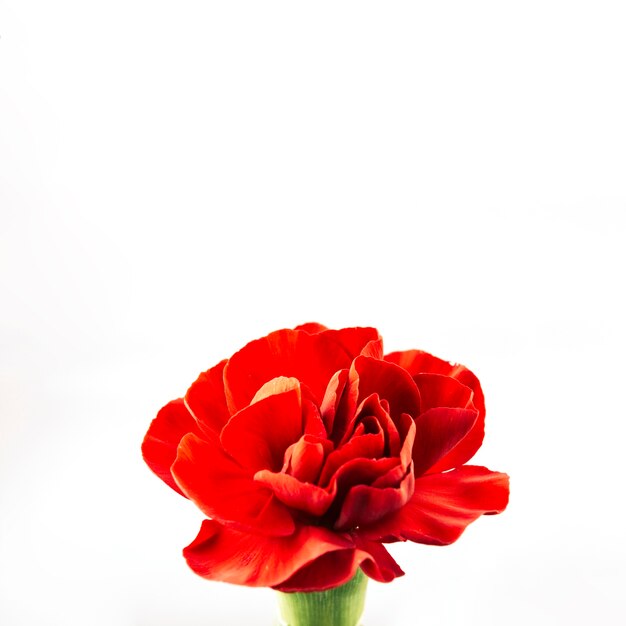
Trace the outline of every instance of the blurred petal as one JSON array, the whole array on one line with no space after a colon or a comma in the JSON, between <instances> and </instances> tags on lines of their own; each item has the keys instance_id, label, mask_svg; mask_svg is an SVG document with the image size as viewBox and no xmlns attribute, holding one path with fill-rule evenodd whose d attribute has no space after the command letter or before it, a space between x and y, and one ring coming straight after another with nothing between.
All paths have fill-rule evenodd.
<instances>
[{"instance_id":1,"label":"blurred petal","mask_svg":"<svg viewBox=\"0 0 626 626\"><path fill-rule=\"evenodd\" d=\"M178 445L183 437L189 433L198 433L198 426L196 421L186 408L182 399L178 399L169 403L161 409L150 425L142 444L142 453L145 461L152 471L173 489L182 495L185 495L180 489L172 476L170 469L176 458Z\"/></svg>"},{"instance_id":2,"label":"blurred petal","mask_svg":"<svg viewBox=\"0 0 626 626\"><path fill-rule=\"evenodd\" d=\"M408 540L426 544L445 545L455 542L468 525L482 515L502 512L507 506L509 494L509 480L506 474L491 471L486 468L477 466L465 466L461 468L441 474L429 474L415 480L415 490L412 498L404 507L387 517L369 526L359 528L358 535L370 540L381 541Z\"/></svg>"},{"instance_id":3,"label":"blurred petal","mask_svg":"<svg viewBox=\"0 0 626 626\"><path fill-rule=\"evenodd\" d=\"M295 525L289 512L283 504L279 502L269 488L253 480L252 476L240 466L223 451L217 438L203 440L192 434L184 437L178 449L178 456L172 467L172 473L181 490L208 516L235 527L269 535L289 535L294 531Z\"/></svg>"}]
</instances>

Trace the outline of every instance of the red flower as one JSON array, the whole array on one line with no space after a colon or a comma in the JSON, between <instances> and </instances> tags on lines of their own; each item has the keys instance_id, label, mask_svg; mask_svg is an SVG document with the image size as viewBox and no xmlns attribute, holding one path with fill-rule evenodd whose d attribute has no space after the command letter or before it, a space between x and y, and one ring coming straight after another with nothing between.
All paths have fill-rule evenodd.
<instances>
[{"instance_id":1,"label":"red flower","mask_svg":"<svg viewBox=\"0 0 626 626\"><path fill-rule=\"evenodd\" d=\"M359 567L374 580L386 582L404 574L382 543L407 540L440 546L456 541L468 524L484 514L502 512L508 501L508 476L477 466L466 465L483 442L485 408L479 380L465 367L451 364L419 350L383 355L381 338L374 328L329 330L317 323L278 331L246 345L241 351L200 375L183 398L167 403L151 424L141 450L149 467L171 487L194 502L207 517L196 539L183 552L193 571L209 579L254 586L268 586L284 591L324 590L348 581Z\"/></svg>"}]
</instances>

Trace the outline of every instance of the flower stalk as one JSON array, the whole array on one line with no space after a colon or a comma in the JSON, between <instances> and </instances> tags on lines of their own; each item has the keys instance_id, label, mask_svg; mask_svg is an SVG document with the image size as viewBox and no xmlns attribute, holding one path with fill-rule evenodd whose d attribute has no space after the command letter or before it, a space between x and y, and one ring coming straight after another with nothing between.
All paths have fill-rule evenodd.
<instances>
[{"instance_id":1,"label":"flower stalk","mask_svg":"<svg viewBox=\"0 0 626 626\"><path fill-rule=\"evenodd\" d=\"M278 598L281 626L357 626L363 614L368 577L358 568L356 574L348 583L322 592L302 592L288 593L278 592Z\"/></svg>"}]
</instances>

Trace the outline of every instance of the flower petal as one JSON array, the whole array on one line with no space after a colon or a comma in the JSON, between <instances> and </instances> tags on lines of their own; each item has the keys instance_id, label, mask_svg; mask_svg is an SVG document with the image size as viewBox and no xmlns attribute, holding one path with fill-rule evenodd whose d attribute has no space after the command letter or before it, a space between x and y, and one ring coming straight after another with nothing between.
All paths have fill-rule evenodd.
<instances>
[{"instance_id":1,"label":"flower petal","mask_svg":"<svg viewBox=\"0 0 626 626\"><path fill-rule=\"evenodd\" d=\"M377 541L409 540L421 543L437 545L446 545L456 541L468 525L482 515L502 512L507 506L509 494L509 480L506 474L491 471L486 468L478 466L464 466L458 469L441 474L429 474L416 479L413 497L405 506L387 517L369 526L358 528L358 534L367 539Z\"/></svg>"},{"instance_id":2,"label":"flower petal","mask_svg":"<svg viewBox=\"0 0 626 626\"><path fill-rule=\"evenodd\" d=\"M300 385L297 379L280 377L269 382L261 388L260 394L254 397L259 399L233 416L221 432L220 441L225 451L243 467L255 472L261 469L280 470L283 464L285 452L290 445L299 440L303 432L303 426ZM283 391L274 395L266 395L262 391L268 387Z\"/></svg>"},{"instance_id":3,"label":"flower petal","mask_svg":"<svg viewBox=\"0 0 626 626\"><path fill-rule=\"evenodd\" d=\"M169 403L160 410L156 417L151 423L142 445L143 458L152 471L173 489L182 495L185 495L180 489L172 476L170 469L176 458L178 444L187 433L198 433L198 426L196 421L186 408L182 399L178 399Z\"/></svg>"},{"instance_id":4,"label":"flower petal","mask_svg":"<svg viewBox=\"0 0 626 626\"><path fill-rule=\"evenodd\" d=\"M416 374L414 379L420 391L422 402L422 412L434 407L452 407L466 409L477 409L474 403L475 394L470 388L452 377L439 374ZM455 445L451 447L449 452L429 469L432 474L463 465L471 459L480 447L484 438L485 424L485 415L484 411L477 411L477 417L472 427Z\"/></svg>"},{"instance_id":5,"label":"flower petal","mask_svg":"<svg viewBox=\"0 0 626 626\"><path fill-rule=\"evenodd\" d=\"M357 404L372 394L377 393L380 398L386 400L389 404L389 412L394 421L403 413L407 413L415 417L420 413L420 398L419 391L411 376L402 368L390 362L361 356L355 359L350 370L351 384L356 384L358 388Z\"/></svg>"},{"instance_id":6,"label":"flower petal","mask_svg":"<svg viewBox=\"0 0 626 626\"><path fill-rule=\"evenodd\" d=\"M361 562L361 567L366 575L374 580L384 583L389 582L397 577L405 575L403 571L395 561L384 546L380 543L367 541L362 538L357 536L353 536L356 545L358 549L369 554L371 558L365 559Z\"/></svg>"},{"instance_id":7,"label":"flower petal","mask_svg":"<svg viewBox=\"0 0 626 626\"><path fill-rule=\"evenodd\" d=\"M272 333L265 337L251 342L230 358L225 368L224 374L227 402L232 414L248 405L259 388L268 381L279 376L294 377L310 388L319 406L329 381L335 372L350 365L351 357L335 340L325 337L324 333L310 334L302 330L283 329Z\"/></svg>"},{"instance_id":8,"label":"flower petal","mask_svg":"<svg viewBox=\"0 0 626 626\"><path fill-rule=\"evenodd\" d=\"M217 437L202 439L193 434L184 437L178 448L178 455L172 467L172 473L181 490L207 515L223 523L239 528L269 535L288 535L293 533L295 527L292 517L284 505L278 501L271 490L265 486L253 480L252 476L227 455L221 447Z\"/></svg>"},{"instance_id":9,"label":"flower petal","mask_svg":"<svg viewBox=\"0 0 626 626\"><path fill-rule=\"evenodd\" d=\"M426 473L434 473L457 466L457 465L447 466L449 462L455 463L457 456L455 452L473 428L477 419L477 411L464 409L450 408L433 408L428 410L415 419L416 432L413 448L413 455L415 475L420 476ZM461 455L462 462L458 466L467 460ZM442 470L436 470L439 466Z\"/></svg>"},{"instance_id":10,"label":"flower petal","mask_svg":"<svg viewBox=\"0 0 626 626\"><path fill-rule=\"evenodd\" d=\"M371 578L380 582L388 582L404 573L385 548L379 543L365 541L354 537L355 547L326 553L299 570L290 578L274 588L284 592L299 592L322 591L341 585L349 581L355 574L357 569L361 567L365 574Z\"/></svg>"},{"instance_id":11,"label":"flower petal","mask_svg":"<svg viewBox=\"0 0 626 626\"><path fill-rule=\"evenodd\" d=\"M414 486L414 477L413 472L409 470L397 486L381 488L367 485L356 485L350 489L344 499L338 519L334 526L338 530L347 530L363 525L368 525L403 507L409 500L413 494Z\"/></svg>"},{"instance_id":12,"label":"flower petal","mask_svg":"<svg viewBox=\"0 0 626 626\"><path fill-rule=\"evenodd\" d=\"M335 341L340 344L349 355L351 360L367 351L367 356L382 358L382 340L376 328L359 327L335 330L327 330L323 332L324 337Z\"/></svg>"},{"instance_id":13,"label":"flower petal","mask_svg":"<svg viewBox=\"0 0 626 626\"><path fill-rule=\"evenodd\" d=\"M348 369L343 369L336 372L330 380L320 407L322 417L327 433L338 443L355 417L358 390L356 385L349 383L350 374Z\"/></svg>"},{"instance_id":14,"label":"flower petal","mask_svg":"<svg viewBox=\"0 0 626 626\"><path fill-rule=\"evenodd\" d=\"M326 456L332 450L332 443L325 439L306 434L299 441L289 447L285 454L285 462L283 466L283 471L293 476L303 482L316 483Z\"/></svg>"},{"instance_id":15,"label":"flower petal","mask_svg":"<svg viewBox=\"0 0 626 626\"><path fill-rule=\"evenodd\" d=\"M290 537L268 537L239 532L221 525L213 520L204 520L197 538L182 552L192 570L204 578L237 584L262 587L266 586L275 587L284 582L309 563L328 553L351 548L354 542L347 536L339 535L321 527L309 526L300 526Z\"/></svg>"},{"instance_id":16,"label":"flower petal","mask_svg":"<svg viewBox=\"0 0 626 626\"><path fill-rule=\"evenodd\" d=\"M310 334L316 334L329 329L327 327L321 324L314 322L309 322L301 325L296 326L293 330L301 330L306 332Z\"/></svg>"},{"instance_id":17,"label":"flower petal","mask_svg":"<svg viewBox=\"0 0 626 626\"><path fill-rule=\"evenodd\" d=\"M318 481L320 485L327 485L338 470L345 468L347 463L354 460L374 459L382 456L384 441L382 437L374 434L367 434L352 438L339 448L333 451L328 454Z\"/></svg>"},{"instance_id":18,"label":"flower petal","mask_svg":"<svg viewBox=\"0 0 626 626\"><path fill-rule=\"evenodd\" d=\"M422 373L442 374L456 379L473 390L474 395L473 401L480 414L484 417L485 409L484 396L479 382L477 378L469 369L462 365L458 364L453 364L421 350L408 350L410 351L396 352L385 355L385 360L396 364L408 371L413 376Z\"/></svg>"},{"instance_id":19,"label":"flower petal","mask_svg":"<svg viewBox=\"0 0 626 626\"><path fill-rule=\"evenodd\" d=\"M288 474L261 470L254 475L255 480L271 489L276 496L281 502L290 507L318 517L324 514L330 506L335 495L312 483L303 482Z\"/></svg>"},{"instance_id":20,"label":"flower petal","mask_svg":"<svg viewBox=\"0 0 626 626\"><path fill-rule=\"evenodd\" d=\"M223 360L217 365L201 374L188 390L185 397L185 403L190 412L196 419L201 429L208 432L219 432L228 420L230 414L227 407L224 388L223 373L227 361Z\"/></svg>"}]
</instances>

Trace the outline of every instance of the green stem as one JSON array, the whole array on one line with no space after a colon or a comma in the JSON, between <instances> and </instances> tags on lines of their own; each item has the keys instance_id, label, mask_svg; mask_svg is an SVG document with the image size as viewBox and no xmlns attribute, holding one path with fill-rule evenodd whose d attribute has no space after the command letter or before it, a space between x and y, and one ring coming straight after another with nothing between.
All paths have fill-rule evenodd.
<instances>
[{"instance_id":1,"label":"green stem","mask_svg":"<svg viewBox=\"0 0 626 626\"><path fill-rule=\"evenodd\" d=\"M367 583L368 579L359 568L356 575L344 585L323 592L306 592L286 593L278 592L278 598L281 618L283 626L357 626L363 613Z\"/></svg>"}]
</instances>

